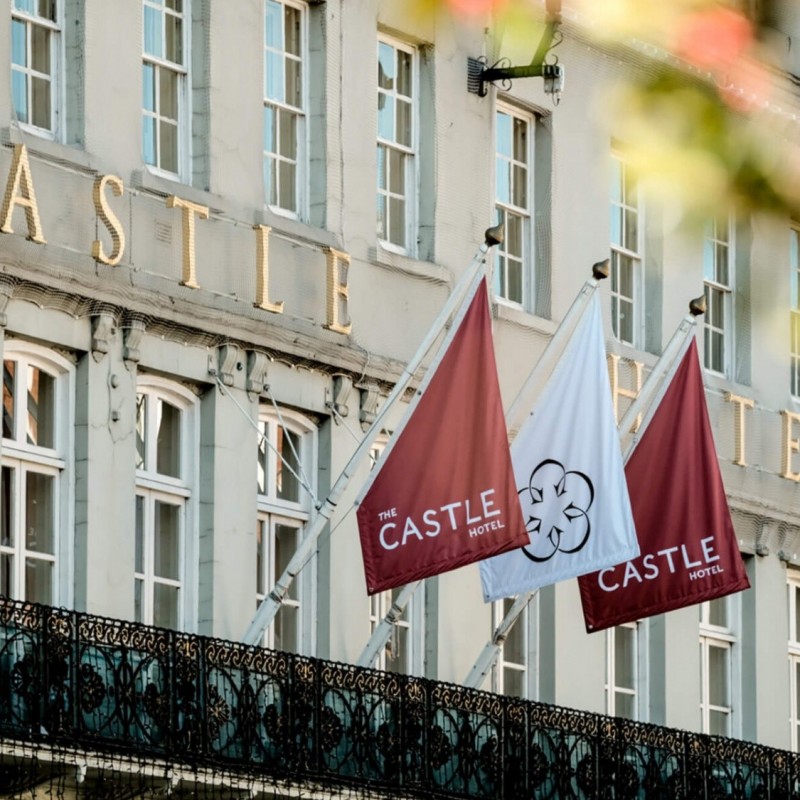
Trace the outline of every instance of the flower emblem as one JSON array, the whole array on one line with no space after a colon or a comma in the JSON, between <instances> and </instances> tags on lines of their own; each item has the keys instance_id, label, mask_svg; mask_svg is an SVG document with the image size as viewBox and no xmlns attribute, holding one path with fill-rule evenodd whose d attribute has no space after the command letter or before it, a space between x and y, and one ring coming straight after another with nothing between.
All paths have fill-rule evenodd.
<instances>
[{"instance_id":1,"label":"flower emblem","mask_svg":"<svg viewBox=\"0 0 800 800\"><path fill-rule=\"evenodd\" d=\"M519 491L524 516L531 543L522 548L524 554L534 562L546 562L558 552L576 553L584 547L592 531L588 513L594 499L594 487L588 476L576 470L567 470L558 460L546 459L536 466L531 474L528 485Z\"/></svg>"}]
</instances>

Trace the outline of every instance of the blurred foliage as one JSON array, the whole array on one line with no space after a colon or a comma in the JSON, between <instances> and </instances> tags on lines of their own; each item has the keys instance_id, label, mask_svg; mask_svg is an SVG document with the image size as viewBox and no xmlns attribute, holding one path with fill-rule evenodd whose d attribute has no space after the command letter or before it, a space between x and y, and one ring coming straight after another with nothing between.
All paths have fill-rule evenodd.
<instances>
[{"instance_id":1,"label":"blurred foliage","mask_svg":"<svg viewBox=\"0 0 800 800\"><path fill-rule=\"evenodd\" d=\"M745 211L762 210L800 216L800 153L797 121L774 101L783 73L769 66L772 59L765 43L763 18L768 12L769 0L761 0L762 19L751 19L736 4L710 0L564 0L564 15L600 46L617 47L651 45L654 70L631 69L625 78L601 91L606 92L595 106L604 117L600 122L617 137L646 191L657 196L672 210L699 222L729 206ZM542 0L414 0L422 13L446 14L458 22L486 27L498 38L503 37L502 51L508 47L508 33L528 38L531 54L541 36L544 7Z\"/></svg>"}]
</instances>

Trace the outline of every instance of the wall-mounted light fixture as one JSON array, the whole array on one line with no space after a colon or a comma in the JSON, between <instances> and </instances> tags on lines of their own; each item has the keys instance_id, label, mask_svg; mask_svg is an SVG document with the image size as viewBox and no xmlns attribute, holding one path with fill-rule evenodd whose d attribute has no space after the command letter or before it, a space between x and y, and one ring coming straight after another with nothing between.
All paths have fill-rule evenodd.
<instances>
[{"instance_id":1,"label":"wall-mounted light fixture","mask_svg":"<svg viewBox=\"0 0 800 800\"><path fill-rule=\"evenodd\" d=\"M558 27L561 22L561 0L546 0L546 16L543 34L531 61L527 66L511 66L509 59L504 57L491 66L487 66L486 57L468 58L468 90L482 97L487 95L486 84L501 81L505 90L510 90L512 79L531 77L542 77L544 81L544 92L552 96L557 105L564 85L564 67L558 63L557 58L549 63L545 63L548 53L561 42L561 36Z\"/></svg>"}]
</instances>

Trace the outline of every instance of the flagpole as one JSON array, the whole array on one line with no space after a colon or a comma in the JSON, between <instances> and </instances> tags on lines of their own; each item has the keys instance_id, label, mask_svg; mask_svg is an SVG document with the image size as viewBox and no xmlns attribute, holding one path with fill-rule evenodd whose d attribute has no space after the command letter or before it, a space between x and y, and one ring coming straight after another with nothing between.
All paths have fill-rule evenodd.
<instances>
[{"instance_id":1,"label":"flagpole","mask_svg":"<svg viewBox=\"0 0 800 800\"><path fill-rule=\"evenodd\" d=\"M558 326L537 363L529 375L523 387L506 415L506 423L510 440L516 435L519 425L512 427L515 415L520 415L519 410L526 397L529 390L538 383L551 355L557 351L564 338L579 321L600 281L608 277L610 265L607 259L592 266L592 279L586 281ZM418 581L404 587L383 619L372 633L357 662L358 666L371 666L377 656L388 640L394 625L401 616L422 581ZM521 613L527 605L528 599L516 614ZM506 632L513 624L515 617L507 625ZM362 496L370 486L361 491ZM495 651L499 652L499 644ZM505 636L503 632L501 643Z\"/></svg>"},{"instance_id":2,"label":"flagpole","mask_svg":"<svg viewBox=\"0 0 800 800\"><path fill-rule=\"evenodd\" d=\"M526 402L528 394L533 387L540 383L542 375L547 368L549 359L558 349L582 316L601 280L608 278L610 266L609 259L595 263L592 268L592 279L586 281L568 310L535 366L529 375L506 414L506 419L509 436L509 441L513 439L529 410L529 406L525 405L526 415L522 414L520 410Z\"/></svg>"},{"instance_id":3,"label":"flagpole","mask_svg":"<svg viewBox=\"0 0 800 800\"><path fill-rule=\"evenodd\" d=\"M652 410L658 406L658 401L665 391L678 368L697 326L697 318L706 312L705 296L701 296L690 301L688 314L684 317L648 376L636 398L631 404L618 425L621 438L627 435L645 404ZM624 455L626 462L646 427L646 419L635 433Z\"/></svg>"},{"instance_id":4,"label":"flagpole","mask_svg":"<svg viewBox=\"0 0 800 800\"><path fill-rule=\"evenodd\" d=\"M682 320L644 384L635 401L631 405L618 426L621 437L629 430L647 398L658 382L658 375L664 373L664 379L660 386L662 395L681 362L681 356L688 344L696 326L696 318L706 312L705 297L699 297L689 302L689 314ZM508 632L530 602L538 590L521 594L496 629L491 639L486 645L473 666L464 683L466 687L479 688L495 662ZM638 433L632 442L628 455L638 439ZM658 403L652 402L651 408L656 407ZM639 433L644 432L644 424L640 429Z\"/></svg>"},{"instance_id":5,"label":"flagpole","mask_svg":"<svg viewBox=\"0 0 800 800\"><path fill-rule=\"evenodd\" d=\"M482 277L482 266L489 249L503 241L503 230L501 225L486 229L484 240L469 265L458 281L416 352L409 362L380 411L309 524L302 540L283 572L261 604L241 640L247 644L257 644L264 632L273 621L294 578L315 552L318 539L331 517L355 470L382 430L384 420L396 400L402 396L428 352L453 312L463 304L465 288L471 289Z\"/></svg>"}]
</instances>

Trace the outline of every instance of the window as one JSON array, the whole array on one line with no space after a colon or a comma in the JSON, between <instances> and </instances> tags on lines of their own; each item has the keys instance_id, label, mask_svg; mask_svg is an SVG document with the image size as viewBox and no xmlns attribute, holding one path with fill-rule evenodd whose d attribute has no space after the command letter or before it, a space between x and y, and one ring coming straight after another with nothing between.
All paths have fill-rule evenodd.
<instances>
[{"instance_id":1,"label":"window","mask_svg":"<svg viewBox=\"0 0 800 800\"><path fill-rule=\"evenodd\" d=\"M709 222L706 234L704 250L704 288L707 310L704 316L704 365L706 369L725 375L729 374L730 366L732 362L732 341L733 307L732 300L733 272L733 235L730 215L726 214Z\"/></svg>"},{"instance_id":2,"label":"window","mask_svg":"<svg viewBox=\"0 0 800 800\"><path fill-rule=\"evenodd\" d=\"M628 165L620 156L612 154L611 162L610 225L611 252L610 265L611 317L613 334L621 342L637 347L641 347L643 320L642 277L642 213L638 185Z\"/></svg>"},{"instance_id":3,"label":"window","mask_svg":"<svg viewBox=\"0 0 800 800\"><path fill-rule=\"evenodd\" d=\"M316 467L316 430L310 421L285 409L281 409L280 416L264 408L260 415L257 467L258 499L256 534L256 607L264 600L277 579L282 574L302 539L312 506L311 497L303 483L313 490ZM314 645L314 564L313 560L293 580L273 623L265 634L264 645L274 649L312 655Z\"/></svg>"},{"instance_id":4,"label":"window","mask_svg":"<svg viewBox=\"0 0 800 800\"><path fill-rule=\"evenodd\" d=\"M794 572L789 574L788 585L788 611L789 627L788 646L790 677L790 702L789 711L791 731L791 749L796 751L800 750L800 573Z\"/></svg>"},{"instance_id":5,"label":"window","mask_svg":"<svg viewBox=\"0 0 800 800\"><path fill-rule=\"evenodd\" d=\"M143 157L146 164L173 177L186 175L185 165L188 161L188 92L188 0L143 0L144 30L143 75Z\"/></svg>"},{"instance_id":6,"label":"window","mask_svg":"<svg viewBox=\"0 0 800 800\"><path fill-rule=\"evenodd\" d=\"M193 567L195 548L194 536L195 468L199 456L194 395L176 384L154 378L143 378L139 386L136 409L136 472L137 480L135 506L135 619L146 624L181 630L193 627L193 588L195 577Z\"/></svg>"},{"instance_id":7,"label":"window","mask_svg":"<svg viewBox=\"0 0 800 800\"><path fill-rule=\"evenodd\" d=\"M58 0L12 0L11 70L13 106L18 121L55 136L57 130L57 116L59 91L58 78L61 72L61 24Z\"/></svg>"},{"instance_id":8,"label":"window","mask_svg":"<svg viewBox=\"0 0 800 800\"><path fill-rule=\"evenodd\" d=\"M533 259L530 251L531 233L531 166L533 162L533 116L499 104L496 114L496 158L495 162L496 204L498 222L505 225L504 240L498 249L494 280L495 295L519 306L531 305L532 269Z\"/></svg>"},{"instance_id":9,"label":"window","mask_svg":"<svg viewBox=\"0 0 800 800\"><path fill-rule=\"evenodd\" d=\"M416 222L416 127L417 121L416 50L404 44L381 36L378 45L378 95L377 192L377 233L380 240L404 253L414 255Z\"/></svg>"},{"instance_id":10,"label":"window","mask_svg":"<svg viewBox=\"0 0 800 800\"><path fill-rule=\"evenodd\" d=\"M299 218L304 215L305 161L305 72L306 68L305 7L287 0L266 0L264 38L264 179L266 203Z\"/></svg>"},{"instance_id":11,"label":"window","mask_svg":"<svg viewBox=\"0 0 800 800\"><path fill-rule=\"evenodd\" d=\"M796 397L800 397L800 228L793 227L790 231L790 325L791 334L790 357L791 371L790 375L791 393Z\"/></svg>"},{"instance_id":12,"label":"window","mask_svg":"<svg viewBox=\"0 0 800 800\"><path fill-rule=\"evenodd\" d=\"M1 494L0 499L0 595L50 605L69 603L69 560L72 549L70 488L68 478L71 466L73 413L73 368L61 357L44 349L14 341L6 341L3 366L3 425Z\"/></svg>"},{"instance_id":13,"label":"window","mask_svg":"<svg viewBox=\"0 0 800 800\"><path fill-rule=\"evenodd\" d=\"M389 640L379 654L373 667L395 673L422 675L424 665L424 640L422 635L424 623L424 602L425 586L423 582L417 589L398 620L394 624ZM404 588L400 587L370 596L369 603L370 635L372 634L389 611L393 602Z\"/></svg>"},{"instance_id":14,"label":"window","mask_svg":"<svg viewBox=\"0 0 800 800\"><path fill-rule=\"evenodd\" d=\"M606 634L606 702L608 714L629 719L639 719L638 701L639 697L639 624L634 622L609 629Z\"/></svg>"},{"instance_id":15,"label":"window","mask_svg":"<svg viewBox=\"0 0 800 800\"><path fill-rule=\"evenodd\" d=\"M734 609L731 597L726 597L702 603L700 609L701 730L705 733L728 736L733 735L732 721L733 709L732 693L734 664L732 654L736 639L733 624Z\"/></svg>"},{"instance_id":16,"label":"window","mask_svg":"<svg viewBox=\"0 0 800 800\"><path fill-rule=\"evenodd\" d=\"M528 638L529 616L533 600L519 616L509 630L492 668L491 679L491 688L493 692L518 697L527 697L528 660ZM492 636L514 604L516 598L508 598L492 603Z\"/></svg>"}]
</instances>

